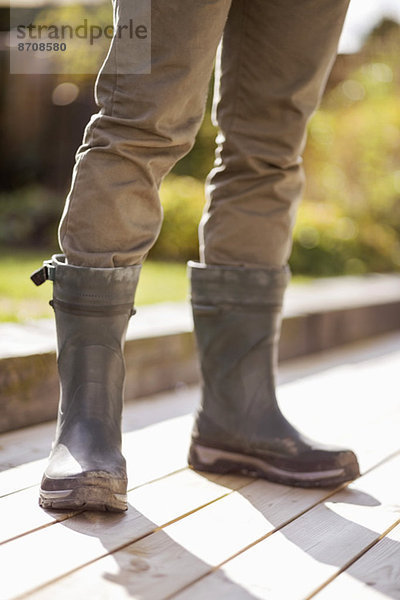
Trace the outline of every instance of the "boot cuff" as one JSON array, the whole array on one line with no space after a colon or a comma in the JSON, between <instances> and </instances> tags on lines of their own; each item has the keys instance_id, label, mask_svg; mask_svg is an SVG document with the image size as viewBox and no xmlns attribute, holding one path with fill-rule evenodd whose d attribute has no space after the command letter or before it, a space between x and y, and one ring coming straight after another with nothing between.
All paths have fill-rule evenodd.
<instances>
[{"instance_id":1,"label":"boot cuff","mask_svg":"<svg viewBox=\"0 0 400 600\"><path fill-rule=\"evenodd\" d=\"M251 268L208 265L189 261L188 270L191 283L191 295L193 303L220 304L263 305L273 304L278 305L282 304L284 293L290 279L290 270L288 266L272 268Z\"/></svg>"},{"instance_id":2,"label":"boot cuff","mask_svg":"<svg viewBox=\"0 0 400 600\"><path fill-rule=\"evenodd\" d=\"M135 293L140 273L141 265L111 268L97 268L77 266L66 264L64 255L53 255L51 263L55 268L54 283L54 297L61 301L77 303L83 305L99 306L108 305L115 305L133 303Z\"/></svg>"}]
</instances>

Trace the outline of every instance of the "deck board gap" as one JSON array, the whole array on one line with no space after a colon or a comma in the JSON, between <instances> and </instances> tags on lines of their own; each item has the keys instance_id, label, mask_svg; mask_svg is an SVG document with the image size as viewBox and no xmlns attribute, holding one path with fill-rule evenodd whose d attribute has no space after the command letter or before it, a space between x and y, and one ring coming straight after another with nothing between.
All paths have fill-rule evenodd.
<instances>
[{"instance_id":1,"label":"deck board gap","mask_svg":"<svg viewBox=\"0 0 400 600\"><path fill-rule=\"evenodd\" d=\"M1 541L0 542L0 546L36 532L46 528L66 521L84 512L84 510L76 510L63 515L60 512L59 519L57 514L54 511L54 520L28 530L24 532ZM244 483L243 485L228 492L202 505L155 528L154 532L162 529L203 508L212 503L217 501L235 491L241 489L249 483ZM128 489L128 493L136 490L140 488L168 478L181 472L190 471L189 467L186 467L156 478ZM26 489L37 487L36 485L27 487ZM49 514L53 512L49 510ZM9 496L13 494L8 494Z\"/></svg>"},{"instance_id":2,"label":"deck board gap","mask_svg":"<svg viewBox=\"0 0 400 600\"><path fill-rule=\"evenodd\" d=\"M69 514L63 517L58 518L58 519L34 528L28 531L19 534L2 541L0 541L0 547L6 544L14 541L18 539L47 528L53 525L61 523L84 512L83 509L79 511L75 511L73 514Z\"/></svg>"},{"instance_id":3,"label":"deck board gap","mask_svg":"<svg viewBox=\"0 0 400 600\"><path fill-rule=\"evenodd\" d=\"M22 600L39 591L45 589L48 585L53 584L78 571L89 566L102 559L129 546L133 542L131 541L121 545L109 552L106 552L100 556L86 562L87 563L82 564L75 568L71 569L59 576L54 577L53 579L49 580L44 584L39 585L20 595L14 598L14 600ZM156 530L156 527L154 530L145 533L138 537L133 541L139 542L153 534Z\"/></svg>"},{"instance_id":4,"label":"deck board gap","mask_svg":"<svg viewBox=\"0 0 400 600\"><path fill-rule=\"evenodd\" d=\"M374 540L364 548L356 555L344 565L335 573L319 586L310 594L303 599L306 600L310 600L313 598L348 569L374 547L392 531L396 527L400 524L400 518L396 522L391 525L382 533Z\"/></svg>"},{"instance_id":5,"label":"deck board gap","mask_svg":"<svg viewBox=\"0 0 400 600\"><path fill-rule=\"evenodd\" d=\"M333 489L325 496L324 496L314 503L292 517L283 522L278 526L245 546L216 565L210 567L209 571L208 571L172 593L170 595L166 596L164 600L170 600L195 584L216 572L229 562L247 551L258 544L279 531L305 514L313 509L320 504L328 499L333 495L339 492L354 481L349 481Z\"/></svg>"},{"instance_id":6,"label":"deck board gap","mask_svg":"<svg viewBox=\"0 0 400 600\"><path fill-rule=\"evenodd\" d=\"M85 562L63 574L50 579L45 583L33 588L14 599L21 600L60 581L74 573L86 568L99 561L124 549L134 543L138 543L170 525L182 520L187 517L228 496L244 488L253 482L246 481L241 485L228 491L214 499L204 503L197 507L186 512L179 516L153 528L152 530L138 536L133 539L123 543L109 551L97 556L91 560ZM84 512L81 510L69 515L65 518L50 523L31 531L8 540L0 545L13 541L35 531L49 527L49 526L58 524ZM174 473L171 473L164 477L157 478L155 481L167 478ZM178 470L177 472L182 471L188 471L192 470L188 468ZM142 487L148 483L136 487Z\"/></svg>"},{"instance_id":7,"label":"deck board gap","mask_svg":"<svg viewBox=\"0 0 400 600\"><path fill-rule=\"evenodd\" d=\"M171 600L197 583L214 574L228 563L273 535L291 523L292 523L347 487L349 485L357 481L359 477L351 481L344 483L332 490L327 494L311 505L279 525L272 530L261 536L222 561L218 565L210 566L209 570L190 582L166 596L164 600ZM310 600L326 587L342 573L345 571L385 537L396 527L400 524L400 519L390 525L384 532L379 535L361 550L336 572L310 594L303 599ZM365 470L360 477L362 477L394 459L400 455L400 451L396 451L387 456L371 467Z\"/></svg>"}]
</instances>

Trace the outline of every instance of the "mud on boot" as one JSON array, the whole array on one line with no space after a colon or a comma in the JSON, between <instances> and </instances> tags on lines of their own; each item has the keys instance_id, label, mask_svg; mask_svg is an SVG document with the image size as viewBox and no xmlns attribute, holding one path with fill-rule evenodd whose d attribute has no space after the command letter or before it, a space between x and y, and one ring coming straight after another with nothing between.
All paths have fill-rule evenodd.
<instances>
[{"instance_id":1,"label":"mud on boot","mask_svg":"<svg viewBox=\"0 0 400 600\"><path fill-rule=\"evenodd\" d=\"M254 269L208 265L190 262L189 269L191 284L191 300L202 375L202 400L194 424L188 462L195 469L220 473L246 473L287 485L306 487L332 487L355 478L360 474L357 458L351 450L324 445L309 439L291 425L280 411L275 394L275 376L283 297L290 275L288 268Z\"/></svg>"},{"instance_id":2,"label":"mud on boot","mask_svg":"<svg viewBox=\"0 0 400 600\"><path fill-rule=\"evenodd\" d=\"M55 313L57 336L57 358L60 381L60 398L56 434L48 464L42 479L39 502L43 508L68 510L75 509L122 511L127 509L127 480L125 460L121 452L121 423L125 369L123 350L126 331L130 317L133 313L133 302L141 266L109 268L80 267L67 264L63 255L56 255L31 277L38 286L48 278L54 282L52 304Z\"/></svg>"}]
</instances>

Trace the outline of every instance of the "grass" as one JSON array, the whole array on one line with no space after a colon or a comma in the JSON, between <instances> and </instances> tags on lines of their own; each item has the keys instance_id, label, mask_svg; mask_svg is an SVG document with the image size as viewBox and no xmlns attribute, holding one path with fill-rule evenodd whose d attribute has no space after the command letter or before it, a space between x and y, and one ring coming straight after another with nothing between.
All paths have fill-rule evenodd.
<instances>
[{"instance_id":1,"label":"grass","mask_svg":"<svg viewBox=\"0 0 400 600\"><path fill-rule=\"evenodd\" d=\"M168 263L153 261L147 261L144 265L139 282L135 304L139 306L141 305L167 301L174 302L187 300L188 295L188 281L186 273L186 264L182 263Z\"/></svg>"},{"instance_id":2,"label":"grass","mask_svg":"<svg viewBox=\"0 0 400 600\"><path fill-rule=\"evenodd\" d=\"M7 248L2 250L0 254L0 322L23 322L27 320L52 317L52 310L48 303L52 293L50 283L46 283L37 288L30 280L30 274L42 265L43 259L49 258L51 253L41 250L12 250ZM148 261L143 268L138 288L135 302L137 306L159 302L172 301L183 301L187 298L188 288L185 264L167 263Z\"/></svg>"}]
</instances>

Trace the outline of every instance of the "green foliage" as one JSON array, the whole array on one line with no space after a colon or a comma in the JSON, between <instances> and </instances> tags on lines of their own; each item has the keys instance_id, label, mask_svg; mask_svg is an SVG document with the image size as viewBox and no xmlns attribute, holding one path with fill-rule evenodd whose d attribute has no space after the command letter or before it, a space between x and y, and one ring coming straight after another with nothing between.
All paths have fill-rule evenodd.
<instances>
[{"instance_id":1,"label":"green foliage","mask_svg":"<svg viewBox=\"0 0 400 600\"><path fill-rule=\"evenodd\" d=\"M57 41L66 43L66 50L61 53L57 51L51 59L57 64L53 71L60 74L67 73L74 73L79 74L96 73L100 68L108 50L110 39L104 35L90 43L90 26L99 27L103 30L113 24L112 5L108 2L96 2L91 5L86 5L82 3L75 3L55 5L39 10L35 7L36 14L32 21L34 25L45 27L55 26L60 36ZM87 26L86 32L84 28L85 22ZM62 27L66 28L62 34ZM43 29L43 36L47 31ZM70 27L73 31L70 36ZM84 40L80 36L86 36Z\"/></svg>"},{"instance_id":2,"label":"green foliage","mask_svg":"<svg viewBox=\"0 0 400 600\"><path fill-rule=\"evenodd\" d=\"M294 272L317 275L400 270L400 121L399 100L400 84L399 43L397 53L375 57L355 71L326 97L322 106L310 123L308 144L305 155L307 183L305 198L300 209L295 231L293 252L291 262Z\"/></svg>"},{"instance_id":3,"label":"green foliage","mask_svg":"<svg viewBox=\"0 0 400 600\"><path fill-rule=\"evenodd\" d=\"M171 174L163 183L160 193L164 216L163 226L159 237L150 254L152 258L167 260L186 260L198 258L198 240L197 231L204 204L204 185L194 178L187 176L178 177Z\"/></svg>"},{"instance_id":4,"label":"green foliage","mask_svg":"<svg viewBox=\"0 0 400 600\"><path fill-rule=\"evenodd\" d=\"M64 198L41 186L29 186L14 191L0 194L0 244L7 244L13 246L34 246L57 247L57 222L61 215Z\"/></svg>"}]
</instances>

